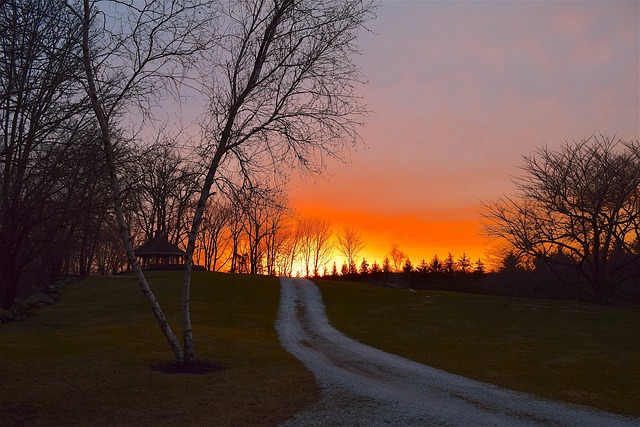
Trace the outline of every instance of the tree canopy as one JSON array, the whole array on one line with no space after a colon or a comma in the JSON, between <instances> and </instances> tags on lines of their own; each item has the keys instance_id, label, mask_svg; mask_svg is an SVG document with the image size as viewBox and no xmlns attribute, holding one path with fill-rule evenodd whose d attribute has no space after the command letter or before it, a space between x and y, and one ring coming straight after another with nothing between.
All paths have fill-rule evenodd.
<instances>
[{"instance_id":1,"label":"tree canopy","mask_svg":"<svg viewBox=\"0 0 640 427\"><path fill-rule=\"evenodd\" d=\"M494 202L485 203L485 231L490 236L504 239L519 252L544 262L565 281L577 283L584 293L583 298L606 304L622 286L638 281L640 258L640 145L637 140L623 141L603 136L593 136L578 142L567 142L556 151L544 146L532 154L524 157L523 174L514 181L518 192L512 196L505 196ZM569 275L560 273L569 269L577 274Z\"/></svg>"}]
</instances>

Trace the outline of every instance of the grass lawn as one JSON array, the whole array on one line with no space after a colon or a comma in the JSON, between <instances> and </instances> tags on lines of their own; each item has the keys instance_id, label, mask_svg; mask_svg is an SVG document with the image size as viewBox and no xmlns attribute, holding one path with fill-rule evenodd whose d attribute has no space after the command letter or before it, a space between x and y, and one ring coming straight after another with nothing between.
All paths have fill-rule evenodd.
<instances>
[{"instance_id":1,"label":"grass lawn","mask_svg":"<svg viewBox=\"0 0 640 427\"><path fill-rule=\"evenodd\" d=\"M276 278L194 272L192 290L192 320L199 359L217 363L225 369L202 375L161 373L148 368L151 363L172 361L173 355L133 277L94 277L67 287L62 299L54 305L38 311L36 316L22 322L0 325L0 425L207 425L277 425L320 396L311 374L280 346L274 326L279 298L279 283ZM177 335L181 332L178 311L181 272L148 274L150 281Z\"/></svg>"},{"instance_id":2,"label":"grass lawn","mask_svg":"<svg viewBox=\"0 0 640 427\"><path fill-rule=\"evenodd\" d=\"M149 368L151 363L171 361L173 357L133 277L91 278L68 287L60 301L23 322L0 325L0 426L25 425L276 425L319 397L312 375L280 346L274 327L280 287L276 278L194 272L192 292L193 325L199 359L221 364L225 369L202 375L160 373ZM634 416L640 416L640 310L636 307L616 308L569 302L543 301L431 291L412 292L360 284L319 281L330 319L338 329L365 343L441 369L518 390ZM149 274L150 281L177 334L181 333L178 315L180 272Z\"/></svg>"},{"instance_id":3,"label":"grass lawn","mask_svg":"<svg viewBox=\"0 0 640 427\"><path fill-rule=\"evenodd\" d=\"M627 415L640 416L640 311L638 307L613 308L574 302L546 301L432 291L416 291L376 287L364 284L344 283L318 280L330 320L336 328L359 341L431 366L512 389L529 392L553 399L582 404Z\"/></svg>"}]
</instances>

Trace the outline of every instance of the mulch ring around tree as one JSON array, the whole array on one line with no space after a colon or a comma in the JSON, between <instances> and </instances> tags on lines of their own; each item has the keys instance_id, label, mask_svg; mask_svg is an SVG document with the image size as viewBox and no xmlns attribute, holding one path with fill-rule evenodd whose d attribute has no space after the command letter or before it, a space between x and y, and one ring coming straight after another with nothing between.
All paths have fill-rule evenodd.
<instances>
[{"instance_id":1,"label":"mulch ring around tree","mask_svg":"<svg viewBox=\"0 0 640 427\"><path fill-rule=\"evenodd\" d=\"M220 365L211 362L203 361L197 361L189 363L180 363L176 361L169 362L158 362L150 364L150 368L156 371L171 374L205 374L218 371L226 368Z\"/></svg>"},{"instance_id":2,"label":"mulch ring around tree","mask_svg":"<svg viewBox=\"0 0 640 427\"><path fill-rule=\"evenodd\" d=\"M30 420L37 418L37 411L36 407L29 404L19 403L18 404L7 406L0 406L0 425L15 426L23 426Z\"/></svg>"}]
</instances>

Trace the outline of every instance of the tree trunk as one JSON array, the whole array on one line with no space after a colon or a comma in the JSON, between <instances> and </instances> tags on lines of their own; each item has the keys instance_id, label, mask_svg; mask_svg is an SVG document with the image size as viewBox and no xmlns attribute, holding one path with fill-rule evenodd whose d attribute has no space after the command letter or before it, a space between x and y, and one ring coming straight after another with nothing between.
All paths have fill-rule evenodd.
<instances>
[{"instance_id":1,"label":"tree trunk","mask_svg":"<svg viewBox=\"0 0 640 427\"><path fill-rule=\"evenodd\" d=\"M193 218L189 234L185 258L185 267L183 279L182 302L182 310L184 357L184 363L191 363L196 361L196 356L190 314L190 284L192 267L196 241L199 229L215 175L223 153L219 148L214 157L204 181L203 185ZM221 144L222 148L225 145Z\"/></svg>"},{"instance_id":2,"label":"tree trunk","mask_svg":"<svg viewBox=\"0 0 640 427\"><path fill-rule=\"evenodd\" d=\"M7 254L0 258L0 307L7 310L11 309L17 294L18 284L20 273L17 267L16 268L17 261L7 253Z\"/></svg>"},{"instance_id":3,"label":"tree trunk","mask_svg":"<svg viewBox=\"0 0 640 427\"><path fill-rule=\"evenodd\" d=\"M82 18L83 24L83 61L87 83L87 91L100 128L106 163L109 173L114 206L119 230L128 259L131 264L143 293L147 298L158 323L161 329L173 351L178 362L182 363L184 359L184 354L177 338L168 323L158 302L147 281L134 253L127 225L122 209L122 201L113 153L113 149L111 141L108 120L99 102L91 62L89 43L89 29L91 17L90 0L84 0L84 14Z\"/></svg>"}]
</instances>

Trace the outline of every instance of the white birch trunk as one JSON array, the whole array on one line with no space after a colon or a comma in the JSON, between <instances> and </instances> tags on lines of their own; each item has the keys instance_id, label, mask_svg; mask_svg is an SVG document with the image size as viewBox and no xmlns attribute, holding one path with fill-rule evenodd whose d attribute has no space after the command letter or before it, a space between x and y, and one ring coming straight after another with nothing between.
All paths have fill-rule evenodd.
<instances>
[{"instance_id":1,"label":"white birch trunk","mask_svg":"<svg viewBox=\"0 0 640 427\"><path fill-rule=\"evenodd\" d=\"M85 73L87 80L87 91L100 128L106 161L109 172L115 210L119 229L128 259L132 266L141 289L151 305L152 310L161 329L173 351L178 363L184 362L184 354L178 340L167 321L157 299L151 289L141 268L136 259L125 218L122 209L122 202L119 184L113 154L113 149L109 129L108 120L98 101L97 91L90 58L89 41L90 7L89 0L83 0L84 12L82 17L83 37L82 45Z\"/></svg>"},{"instance_id":2,"label":"white birch trunk","mask_svg":"<svg viewBox=\"0 0 640 427\"><path fill-rule=\"evenodd\" d=\"M182 303L181 309L183 328L184 363L190 363L196 361L196 355L191 322L190 311L190 294L191 274L196 241L202 218L214 179L224 151L225 144L220 144L210 165L202 187L192 222L191 229L189 233L187 247L185 257L185 268L183 278Z\"/></svg>"}]
</instances>

